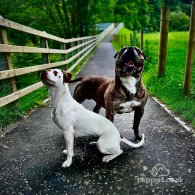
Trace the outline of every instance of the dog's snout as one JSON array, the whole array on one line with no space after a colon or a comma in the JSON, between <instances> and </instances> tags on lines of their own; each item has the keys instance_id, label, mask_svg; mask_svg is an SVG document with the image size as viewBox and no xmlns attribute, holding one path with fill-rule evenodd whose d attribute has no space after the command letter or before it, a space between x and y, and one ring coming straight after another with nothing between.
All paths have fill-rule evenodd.
<instances>
[{"instance_id":1,"label":"dog's snout","mask_svg":"<svg viewBox=\"0 0 195 195\"><path fill-rule=\"evenodd\" d=\"M47 70L43 70L41 73L41 80L43 80L47 79L47 74L48 74Z\"/></svg>"}]
</instances>

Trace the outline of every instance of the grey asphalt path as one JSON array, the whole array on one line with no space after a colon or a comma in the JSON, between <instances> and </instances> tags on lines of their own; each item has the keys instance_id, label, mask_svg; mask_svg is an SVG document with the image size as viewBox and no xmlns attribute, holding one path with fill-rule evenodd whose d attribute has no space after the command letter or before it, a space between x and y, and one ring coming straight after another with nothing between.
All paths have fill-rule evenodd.
<instances>
[{"instance_id":1,"label":"grey asphalt path","mask_svg":"<svg viewBox=\"0 0 195 195\"><path fill-rule=\"evenodd\" d=\"M88 144L95 139L90 137L75 138L75 154L72 167L65 169L60 166L65 161L65 156L61 152L65 147L63 135L53 122L50 116L51 108L47 107L40 108L33 112L30 116L25 119L10 133L0 139L0 194L4 195L17 194L49 194L53 195L58 194L73 194L77 195L84 194L128 194L132 195L137 194L182 194L195 194L195 138L175 121L175 120L154 101L149 98L145 111L140 128L141 133L145 133L146 139L144 146L137 149L132 149L125 145L121 145L125 153L107 164L102 163L101 159L103 155L99 153L95 147ZM112 47L108 37L99 46L85 66L78 75L99 75L114 76L114 57L115 52ZM132 121L133 113L129 114L116 115L114 122L122 135L133 142L134 138L132 127ZM94 101L87 101L83 103L88 109L92 110L94 105ZM70 84L71 92L76 85ZM100 114L104 115L104 110L102 109Z\"/></svg>"}]
</instances>

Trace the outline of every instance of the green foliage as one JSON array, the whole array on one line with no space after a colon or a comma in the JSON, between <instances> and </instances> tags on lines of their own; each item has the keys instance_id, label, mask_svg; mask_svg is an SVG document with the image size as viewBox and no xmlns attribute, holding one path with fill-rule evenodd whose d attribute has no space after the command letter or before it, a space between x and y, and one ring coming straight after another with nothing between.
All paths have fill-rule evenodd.
<instances>
[{"instance_id":1,"label":"green foliage","mask_svg":"<svg viewBox=\"0 0 195 195\"><path fill-rule=\"evenodd\" d=\"M149 7L149 11L148 15L150 16L150 21L148 25L145 29L150 32L157 31L159 31L160 23L160 15L161 5L160 0L150 0L148 1Z\"/></svg>"},{"instance_id":2,"label":"green foliage","mask_svg":"<svg viewBox=\"0 0 195 195\"><path fill-rule=\"evenodd\" d=\"M124 22L126 28L133 30L138 30L143 29L150 32L157 31L159 30L160 22L160 15L161 11L160 11L162 6L166 6L170 7L173 12L179 8L181 10L189 16L190 16L190 7L189 2L180 0L130 0L132 1L126 0L118 0L116 3L114 11L115 22Z\"/></svg>"},{"instance_id":3,"label":"green foliage","mask_svg":"<svg viewBox=\"0 0 195 195\"><path fill-rule=\"evenodd\" d=\"M173 7L178 3L178 0L161 0L162 6L166 6Z\"/></svg>"},{"instance_id":4,"label":"green foliage","mask_svg":"<svg viewBox=\"0 0 195 195\"><path fill-rule=\"evenodd\" d=\"M96 23L105 22L113 22L113 8L116 0L92 0L88 1L78 0L77 1L73 0L25 0L1 0L0 3L1 11L1 15L6 18L14 21L31 27L58 36L66 38L85 36L95 34L96 32L94 28Z\"/></svg>"},{"instance_id":5,"label":"green foliage","mask_svg":"<svg viewBox=\"0 0 195 195\"><path fill-rule=\"evenodd\" d=\"M0 3L1 11L1 15L6 18L31 27L52 34L62 37L67 38L90 35L96 33L95 26L96 23L109 22L124 22L126 27L129 29L136 30L145 29L150 32L159 30L160 12L161 6L167 6L171 7L171 11L175 11L179 7L186 15L190 16L190 5L191 1L187 0L116 0L92 0L88 1L80 0L17 0L1 0Z\"/></svg>"},{"instance_id":6,"label":"green foliage","mask_svg":"<svg viewBox=\"0 0 195 195\"><path fill-rule=\"evenodd\" d=\"M170 13L169 24L170 31L181 31L188 30L189 28L189 23L190 19L189 16L188 16L183 12L180 10L178 11L172 12Z\"/></svg>"},{"instance_id":7,"label":"green foliage","mask_svg":"<svg viewBox=\"0 0 195 195\"><path fill-rule=\"evenodd\" d=\"M130 29L138 30L143 28L147 26L149 22L149 18L150 19L148 14L149 10L149 8L148 3L147 5L148 0L131 0L133 1L125 0L119 0L121 1L117 1L115 7L114 12L115 22L119 22L123 21L124 22L126 27Z\"/></svg>"}]
</instances>

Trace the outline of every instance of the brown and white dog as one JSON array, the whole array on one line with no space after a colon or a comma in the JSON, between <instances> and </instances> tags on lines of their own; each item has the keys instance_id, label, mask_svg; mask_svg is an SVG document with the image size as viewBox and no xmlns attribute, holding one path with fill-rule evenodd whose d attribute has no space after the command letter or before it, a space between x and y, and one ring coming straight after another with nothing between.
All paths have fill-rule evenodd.
<instances>
[{"instance_id":1,"label":"brown and white dog","mask_svg":"<svg viewBox=\"0 0 195 195\"><path fill-rule=\"evenodd\" d=\"M102 76L91 76L81 77L70 81L70 83L81 81L76 87L74 93L74 99L80 103L81 103L86 99L92 99L97 103L93 111L99 113L100 108L104 107L106 111L106 117L113 122L115 113L119 113L120 114L135 111L134 116L134 120L133 127L136 140L141 140L141 136L139 133L139 125L142 117L144 113L144 108L147 101L148 95L143 83L142 78L142 72L144 64L145 58L144 54L139 48L135 47L125 47L118 51L114 57L116 58L115 74L115 78L110 78Z\"/></svg>"}]
</instances>

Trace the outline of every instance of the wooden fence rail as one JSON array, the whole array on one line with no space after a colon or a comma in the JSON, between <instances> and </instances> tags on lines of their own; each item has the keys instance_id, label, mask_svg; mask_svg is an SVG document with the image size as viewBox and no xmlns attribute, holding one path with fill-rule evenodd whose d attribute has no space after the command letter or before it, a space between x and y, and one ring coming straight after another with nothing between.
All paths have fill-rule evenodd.
<instances>
[{"instance_id":1,"label":"wooden fence rail","mask_svg":"<svg viewBox=\"0 0 195 195\"><path fill-rule=\"evenodd\" d=\"M91 36L75 38L67 39L62 38L43 32L28 27L8 20L0 17L0 40L4 40L0 42L0 54L3 55L6 60L6 64L8 64L7 69L0 71L0 80L6 79L10 79L12 82L12 93L4 97L0 98L0 107L4 106L19 99L20 98L38 89L43 86L42 82L36 83L18 91L17 90L14 79L18 76L34 72L40 71L45 69L57 67L65 65L72 63L72 66L67 71L72 71L102 40L106 35L114 29L114 24L112 24L100 34L95 36ZM11 45L8 40L6 32L7 29L11 29L33 35L38 36L42 41L41 48L35 47L31 47L16 45ZM11 58L11 53L41 53L44 59L45 63L28 67L18 68L13 69ZM50 63L49 54L61 54L62 58L61 61ZM56 41L56 42L60 43L60 49L49 48L48 44L48 40ZM67 49L66 44L72 45ZM70 57L67 60L67 54L73 54L68 56ZM5 60L2 62L5 63Z\"/></svg>"}]
</instances>

